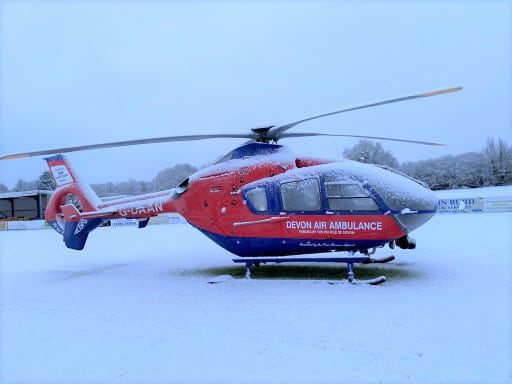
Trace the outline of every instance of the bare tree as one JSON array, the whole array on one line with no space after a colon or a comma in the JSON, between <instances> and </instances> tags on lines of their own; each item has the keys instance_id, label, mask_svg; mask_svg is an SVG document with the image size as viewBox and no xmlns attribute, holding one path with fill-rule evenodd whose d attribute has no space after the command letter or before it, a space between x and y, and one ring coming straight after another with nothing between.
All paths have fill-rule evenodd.
<instances>
[{"instance_id":1,"label":"bare tree","mask_svg":"<svg viewBox=\"0 0 512 384\"><path fill-rule=\"evenodd\" d=\"M488 163L490 173L491 183L494 185L503 185L512 182L512 150L503 139L499 139L489 138L483 152L484 156Z\"/></svg>"},{"instance_id":2,"label":"bare tree","mask_svg":"<svg viewBox=\"0 0 512 384\"><path fill-rule=\"evenodd\" d=\"M393 168L398 168L399 164L392 152L385 150L380 143L376 143L370 140L361 140L351 148L344 149L343 154L345 158L364 163L369 163L373 164L386 165Z\"/></svg>"}]
</instances>

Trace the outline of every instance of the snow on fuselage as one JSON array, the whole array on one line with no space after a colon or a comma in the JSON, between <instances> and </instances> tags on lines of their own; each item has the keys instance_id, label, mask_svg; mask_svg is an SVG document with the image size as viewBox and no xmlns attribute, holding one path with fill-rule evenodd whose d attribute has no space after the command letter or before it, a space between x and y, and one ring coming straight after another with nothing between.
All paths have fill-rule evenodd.
<instances>
[{"instance_id":1,"label":"snow on fuselage","mask_svg":"<svg viewBox=\"0 0 512 384\"><path fill-rule=\"evenodd\" d=\"M290 255L344 250L365 251L370 248L381 246L400 238L430 219L436 212L437 200L434 194L420 182L386 169L347 160L338 161L309 158L298 158L281 146L275 152L261 156L247 156L217 164L191 176L186 190L175 203L182 206L178 211L193 225L221 246L240 256Z\"/></svg>"}]
</instances>

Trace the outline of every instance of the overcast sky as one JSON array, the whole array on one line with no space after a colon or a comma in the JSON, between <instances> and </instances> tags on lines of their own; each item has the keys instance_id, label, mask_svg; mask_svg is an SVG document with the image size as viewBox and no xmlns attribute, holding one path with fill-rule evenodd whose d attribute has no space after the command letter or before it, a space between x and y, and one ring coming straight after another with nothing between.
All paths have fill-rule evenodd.
<instances>
[{"instance_id":1,"label":"overcast sky","mask_svg":"<svg viewBox=\"0 0 512 384\"><path fill-rule=\"evenodd\" d=\"M459 85L465 87L462 92L352 112L306 123L295 128L294 132L309 131L386 136L448 143L446 148L382 142L401 162L481 150L488 137L501 137L512 145L511 2L486 1L482 2L306 2L132 2L6 2L1 3L1 98L0 155L39 149L173 135L242 132L259 125L284 123L335 109ZM132 179L151 180L160 169L185 161L199 167L245 141L232 139L228 140L162 144L74 153L68 155L80 175L91 183ZM345 147L355 145L357 139L310 138L281 141L300 154L336 157ZM35 179L47 168L40 157L0 162L0 181L11 188L20 179Z\"/></svg>"}]
</instances>

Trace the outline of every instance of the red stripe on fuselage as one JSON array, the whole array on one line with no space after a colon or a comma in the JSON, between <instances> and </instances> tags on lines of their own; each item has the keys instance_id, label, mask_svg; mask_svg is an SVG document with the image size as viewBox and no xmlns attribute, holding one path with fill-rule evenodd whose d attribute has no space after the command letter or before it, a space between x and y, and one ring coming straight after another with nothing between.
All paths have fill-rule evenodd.
<instances>
[{"instance_id":1,"label":"red stripe on fuselage","mask_svg":"<svg viewBox=\"0 0 512 384\"><path fill-rule=\"evenodd\" d=\"M277 215L253 216L245 221L237 221L229 223L223 222L218 231L211 227L207 229L217 234L245 237L301 239L305 238L325 240L329 239L350 240L390 240L402 237L405 233L391 215L323 215L287 215L281 216Z\"/></svg>"},{"instance_id":2,"label":"red stripe on fuselage","mask_svg":"<svg viewBox=\"0 0 512 384\"><path fill-rule=\"evenodd\" d=\"M289 238L333 239L373 240L382 240L398 238L405 234L400 227L392 217L388 215L294 215L288 220L280 223L283 238Z\"/></svg>"}]
</instances>

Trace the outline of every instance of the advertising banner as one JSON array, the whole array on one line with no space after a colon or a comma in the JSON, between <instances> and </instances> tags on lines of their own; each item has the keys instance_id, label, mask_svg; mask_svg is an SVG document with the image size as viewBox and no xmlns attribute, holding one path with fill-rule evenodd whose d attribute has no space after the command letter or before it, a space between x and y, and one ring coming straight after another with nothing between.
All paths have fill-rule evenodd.
<instances>
[{"instance_id":1,"label":"advertising banner","mask_svg":"<svg viewBox=\"0 0 512 384\"><path fill-rule=\"evenodd\" d=\"M440 199L438 202L438 213L466 213L483 212L484 206L484 198L453 198L451 199Z\"/></svg>"},{"instance_id":2,"label":"advertising banner","mask_svg":"<svg viewBox=\"0 0 512 384\"><path fill-rule=\"evenodd\" d=\"M494 198L490 197L485 199L484 207L484 211L489 213L498 212L512 212L512 197L496 197Z\"/></svg>"},{"instance_id":3,"label":"advertising banner","mask_svg":"<svg viewBox=\"0 0 512 384\"><path fill-rule=\"evenodd\" d=\"M438 200L438 213L489 213L508 212L512 212L512 197L486 197L484 198L460 198L442 199Z\"/></svg>"},{"instance_id":4,"label":"advertising banner","mask_svg":"<svg viewBox=\"0 0 512 384\"><path fill-rule=\"evenodd\" d=\"M33 220L29 221L11 221L7 222L7 229L12 230L32 230L41 229L45 228L45 221L43 220Z\"/></svg>"}]
</instances>

